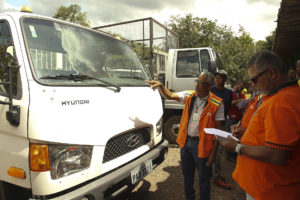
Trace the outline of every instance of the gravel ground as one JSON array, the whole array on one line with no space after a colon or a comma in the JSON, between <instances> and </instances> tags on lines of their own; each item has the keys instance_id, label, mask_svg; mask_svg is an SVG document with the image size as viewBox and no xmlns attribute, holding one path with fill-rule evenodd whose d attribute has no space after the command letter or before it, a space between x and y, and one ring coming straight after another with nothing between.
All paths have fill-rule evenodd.
<instances>
[{"instance_id":1,"label":"gravel ground","mask_svg":"<svg viewBox=\"0 0 300 200\"><path fill-rule=\"evenodd\" d=\"M178 145L169 145L169 151L168 155L166 159L161 165L154 169L154 171L143 179L133 190L130 194L123 195L123 196L118 198L118 200L180 200L185 200L184 194L183 177L181 173L180 162L179 149ZM231 175L234 168L235 164L229 161L225 157L225 152L223 154L221 162L224 174L228 182L233 184L233 189L224 189L219 187L212 183L211 196L211 200L245 200L245 194L239 187L236 182L232 179ZM199 192L197 184L197 179L195 179L195 184L196 196Z\"/></svg>"}]
</instances>

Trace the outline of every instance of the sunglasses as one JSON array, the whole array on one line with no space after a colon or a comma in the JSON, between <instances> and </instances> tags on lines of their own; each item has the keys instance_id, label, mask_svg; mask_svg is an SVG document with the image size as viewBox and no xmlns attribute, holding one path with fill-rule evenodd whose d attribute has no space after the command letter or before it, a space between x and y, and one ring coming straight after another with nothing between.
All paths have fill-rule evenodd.
<instances>
[{"instance_id":1,"label":"sunglasses","mask_svg":"<svg viewBox=\"0 0 300 200\"><path fill-rule=\"evenodd\" d=\"M203 85L203 86L208 87L212 84L207 82L202 82L196 79L195 81L195 85L196 84L200 86Z\"/></svg>"},{"instance_id":2,"label":"sunglasses","mask_svg":"<svg viewBox=\"0 0 300 200\"><path fill-rule=\"evenodd\" d=\"M249 80L255 84L257 84L258 78L264 74L266 71L267 73L267 68L266 70L260 73L254 77L250 79Z\"/></svg>"}]
</instances>

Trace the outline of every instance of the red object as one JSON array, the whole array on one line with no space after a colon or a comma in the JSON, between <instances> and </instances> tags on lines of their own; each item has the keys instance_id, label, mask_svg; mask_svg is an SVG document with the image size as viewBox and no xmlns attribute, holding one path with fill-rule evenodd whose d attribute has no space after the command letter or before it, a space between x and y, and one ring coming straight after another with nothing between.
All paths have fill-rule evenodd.
<instances>
[{"instance_id":1,"label":"red object","mask_svg":"<svg viewBox=\"0 0 300 200\"><path fill-rule=\"evenodd\" d=\"M228 115L229 115L230 119L234 119L238 120L242 119L242 110L241 110L235 105L231 105L231 107L230 107ZM233 91L232 100L245 99L245 95L241 94L243 93Z\"/></svg>"},{"instance_id":2,"label":"red object","mask_svg":"<svg viewBox=\"0 0 300 200\"><path fill-rule=\"evenodd\" d=\"M232 184L226 182L225 177L223 176L217 179L215 178L214 177L213 181L216 185L225 189L232 189Z\"/></svg>"}]
</instances>

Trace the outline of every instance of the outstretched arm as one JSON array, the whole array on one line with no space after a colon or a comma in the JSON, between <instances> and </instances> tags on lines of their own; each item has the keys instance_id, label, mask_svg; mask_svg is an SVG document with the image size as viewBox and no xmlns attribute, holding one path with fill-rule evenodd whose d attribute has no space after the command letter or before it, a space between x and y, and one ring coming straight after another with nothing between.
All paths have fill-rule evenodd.
<instances>
[{"instance_id":1,"label":"outstretched arm","mask_svg":"<svg viewBox=\"0 0 300 200\"><path fill-rule=\"evenodd\" d=\"M162 83L158 81L145 81L145 82L150 84L150 87L154 89L158 88L159 90L159 91L164 98L171 100L181 101L181 100L177 94L178 93L174 93L170 91L165 87L164 87Z\"/></svg>"}]
</instances>

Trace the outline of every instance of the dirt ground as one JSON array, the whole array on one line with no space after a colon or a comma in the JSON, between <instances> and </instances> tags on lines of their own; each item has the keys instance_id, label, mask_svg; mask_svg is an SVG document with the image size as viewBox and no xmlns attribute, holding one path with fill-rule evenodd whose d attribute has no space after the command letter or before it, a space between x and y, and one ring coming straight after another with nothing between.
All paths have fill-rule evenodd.
<instances>
[{"instance_id":1,"label":"dirt ground","mask_svg":"<svg viewBox=\"0 0 300 200\"><path fill-rule=\"evenodd\" d=\"M118 200L185 200L184 193L183 177L181 173L180 163L179 148L177 145L169 145L169 152L167 158L161 165L154 169L154 171L143 179L134 189L131 193L118 198ZM221 161L223 173L227 180L229 182L233 184L233 189L224 189L217 186L213 183L211 183L211 200L245 200L245 194L231 177L232 172L235 166L233 162L227 160L224 152L224 154ZM198 197L199 191L197 184L197 179L195 179L195 186L196 194Z\"/></svg>"}]
</instances>

